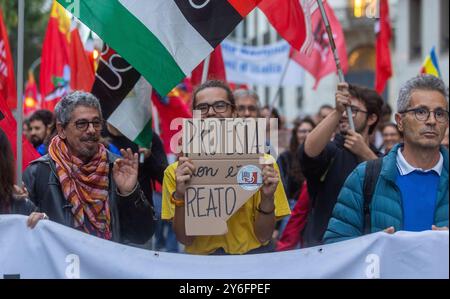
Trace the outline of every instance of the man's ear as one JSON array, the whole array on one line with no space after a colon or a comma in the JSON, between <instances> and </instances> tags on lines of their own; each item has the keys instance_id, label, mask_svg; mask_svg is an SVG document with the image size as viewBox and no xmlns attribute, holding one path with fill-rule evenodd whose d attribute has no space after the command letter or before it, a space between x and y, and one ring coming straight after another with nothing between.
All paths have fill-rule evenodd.
<instances>
[{"instance_id":1,"label":"man's ear","mask_svg":"<svg viewBox=\"0 0 450 299\"><path fill-rule=\"evenodd\" d=\"M66 137L65 130L62 124L60 123L56 123L56 127L58 134L58 135L61 139L65 139Z\"/></svg>"},{"instance_id":2,"label":"man's ear","mask_svg":"<svg viewBox=\"0 0 450 299\"><path fill-rule=\"evenodd\" d=\"M397 126L398 130L403 133L404 130L402 120L402 115L400 113L396 113L395 115L395 119Z\"/></svg>"}]
</instances>

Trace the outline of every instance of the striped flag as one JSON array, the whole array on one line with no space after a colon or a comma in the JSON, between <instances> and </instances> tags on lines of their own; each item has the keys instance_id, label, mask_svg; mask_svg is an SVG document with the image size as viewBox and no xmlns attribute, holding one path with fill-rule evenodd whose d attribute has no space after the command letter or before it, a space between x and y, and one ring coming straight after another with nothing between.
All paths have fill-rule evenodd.
<instances>
[{"instance_id":1,"label":"striped flag","mask_svg":"<svg viewBox=\"0 0 450 299\"><path fill-rule=\"evenodd\" d=\"M149 148L152 139L151 120L151 87L129 63L107 45L104 45L101 56L94 83L91 92L99 99L102 109L103 117L114 127L130 140L143 147Z\"/></svg>"},{"instance_id":2,"label":"striped flag","mask_svg":"<svg viewBox=\"0 0 450 299\"><path fill-rule=\"evenodd\" d=\"M430 74L435 76L439 78L441 78L441 74L438 62L438 59L435 51L435 47L433 47L430 52L425 59L422 65L420 74Z\"/></svg>"},{"instance_id":3,"label":"striped flag","mask_svg":"<svg viewBox=\"0 0 450 299\"><path fill-rule=\"evenodd\" d=\"M176 128L173 127L172 122L174 119L181 118L191 118L192 114L190 109L188 105L184 102L181 96L180 88L176 87L166 96L163 97L153 90L151 98L155 108L158 113L159 117L159 121L161 133L160 136L162 140L166 154L173 153L170 144L173 136L180 132L182 126L175 126Z\"/></svg>"},{"instance_id":4,"label":"striped flag","mask_svg":"<svg viewBox=\"0 0 450 299\"><path fill-rule=\"evenodd\" d=\"M145 77L160 94L165 95L184 78L219 45L222 40L227 37L243 18L256 7L260 0L139 0L58 0L58 2L71 12L113 48L140 73Z\"/></svg>"},{"instance_id":5,"label":"striped flag","mask_svg":"<svg viewBox=\"0 0 450 299\"><path fill-rule=\"evenodd\" d=\"M152 116L151 97L152 87L142 76L131 91L109 117L106 121L117 129L130 140L142 147L149 148L150 149L153 135L152 130Z\"/></svg>"}]
</instances>

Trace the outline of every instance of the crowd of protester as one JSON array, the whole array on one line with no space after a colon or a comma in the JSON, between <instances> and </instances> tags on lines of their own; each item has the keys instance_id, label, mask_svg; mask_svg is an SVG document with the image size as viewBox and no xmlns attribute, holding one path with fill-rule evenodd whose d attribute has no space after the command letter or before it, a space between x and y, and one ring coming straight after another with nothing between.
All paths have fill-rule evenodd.
<instances>
[{"instance_id":1,"label":"crowd of protester","mask_svg":"<svg viewBox=\"0 0 450 299\"><path fill-rule=\"evenodd\" d=\"M202 118L276 118L279 132L287 138L279 138L278 147L271 143L268 125L265 158L276 157L275 162L262 166L263 185L227 222L228 233L218 236L187 236L185 228L185 194L187 185L195 170L195 164L188 157L179 157L176 162L169 165L162 141L154 131L150 149L140 148L103 119L99 102L92 94L77 91L63 97L53 112L46 110L37 110L23 122L23 133L42 157L32 162L24 172L24 185L14 182L14 161L10 145L4 133L0 129L0 214L27 214L29 227L33 227L40 221L48 219L101 238L148 249L196 254L249 254L308 247L339 241L383 230L390 233L400 230L417 231L448 228L448 138L449 122L448 89L440 78L422 74L405 82L399 92L396 113L375 90L342 82L337 85L333 105L322 105L316 114L297 118L291 125L274 107L262 106L256 93L246 89L231 90L227 84L219 81L208 81L197 88L192 94L192 110L200 110ZM365 196L365 180L375 180L369 201ZM350 128L346 107L351 109L355 129ZM369 176L367 169L378 171L375 177Z\"/></svg>"}]
</instances>

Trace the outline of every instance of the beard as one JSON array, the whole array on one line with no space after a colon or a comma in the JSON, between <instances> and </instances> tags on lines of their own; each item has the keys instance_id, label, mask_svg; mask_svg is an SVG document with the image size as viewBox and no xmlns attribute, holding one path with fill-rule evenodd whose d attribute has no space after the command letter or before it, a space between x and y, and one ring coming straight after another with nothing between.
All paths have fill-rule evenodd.
<instances>
[{"instance_id":1,"label":"beard","mask_svg":"<svg viewBox=\"0 0 450 299\"><path fill-rule=\"evenodd\" d=\"M43 140L36 136L31 136L30 139L30 141L35 148L42 144L43 142Z\"/></svg>"},{"instance_id":2,"label":"beard","mask_svg":"<svg viewBox=\"0 0 450 299\"><path fill-rule=\"evenodd\" d=\"M350 126L348 120L339 123L339 130L341 135L346 135L348 130L350 129ZM361 134L366 130L368 121L368 118L365 118L364 122L360 125L355 127L355 131L360 134Z\"/></svg>"},{"instance_id":3,"label":"beard","mask_svg":"<svg viewBox=\"0 0 450 299\"><path fill-rule=\"evenodd\" d=\"M82 146L79 145L75 147L75 146L69 143L71 145L72 149L76 148L76 152L77 152L76 156L82 160L86 162L91 160L97 153L99 149L99 140L100 140L99 136L95 135L86 135L88 136L81 137L80 140L82 142ZM84 142L89 142L90 141L93 143L86 143Z\"/></svg>"}]
</instances>

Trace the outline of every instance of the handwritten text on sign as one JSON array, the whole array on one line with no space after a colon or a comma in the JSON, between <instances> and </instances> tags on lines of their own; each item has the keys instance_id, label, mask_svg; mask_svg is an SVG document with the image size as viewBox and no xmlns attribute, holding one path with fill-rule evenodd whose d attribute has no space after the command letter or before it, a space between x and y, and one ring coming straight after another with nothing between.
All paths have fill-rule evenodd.
<instances>
[{"instance_id":1,"label":"handwritten text on sign","mask_svg":"<svg viewBox=\"0 0 450 299\"><path fill-rule=\"evenodd\" d=\"M262 176L260 160L263 156L265 139L265 118L261 121L254 119L190 119L184 121L183 132L183 151L192 161L196 169L185 192L185 209L186 235L221 235L227 233L227 226L226 221L236 213L246 202L250 197L258 191L262 183Z\"/></svg>"}]
</instances>

